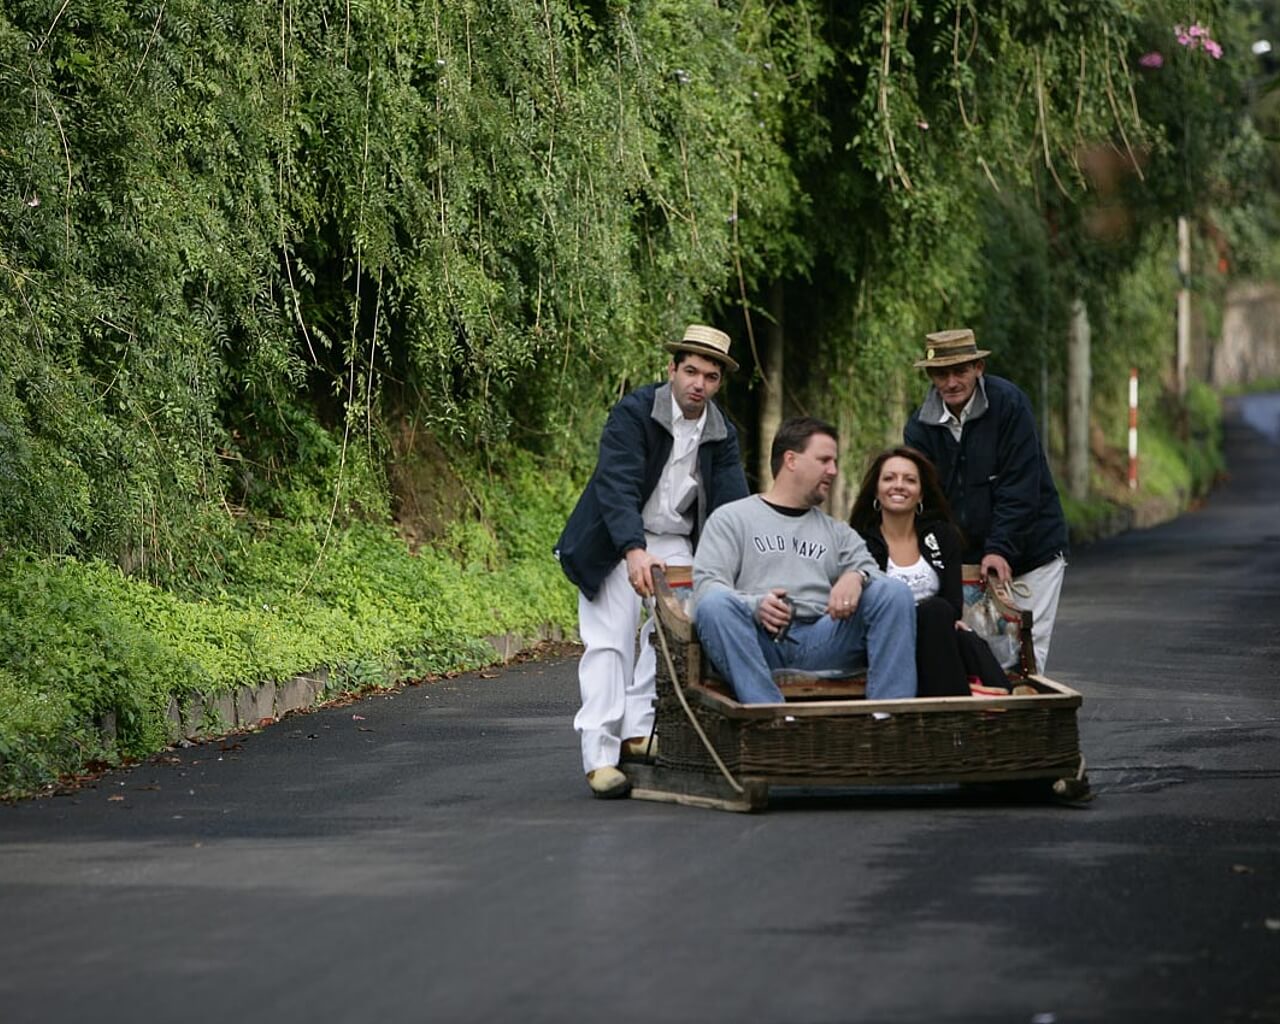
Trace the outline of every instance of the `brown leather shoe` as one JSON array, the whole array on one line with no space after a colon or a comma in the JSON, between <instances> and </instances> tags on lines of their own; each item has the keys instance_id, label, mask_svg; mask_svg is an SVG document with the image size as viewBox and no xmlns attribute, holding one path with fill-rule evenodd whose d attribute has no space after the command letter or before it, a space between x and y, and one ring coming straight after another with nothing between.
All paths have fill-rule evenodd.
<instances>
[{"instance_id":1,"label":"brown leather shoe","mask_svg":"<svg viewBox=\"0 0 1280 1024\"><path fill-rule=\"evenodd\" d=\"M621 760L626 761L642 761L647 762L656 759L658 752L658 736L652 736L634 737L623 741L621 747Z\"/></svg>"},{"instance_id":2,"label":"brown leather shoe","mask_svg":"<svg viewBox=\"0 0 1280 1024\"><path fill-rule=\"evenodd\" d=\"M631 789L631 783L627 778L618 768L610 766L597 769L587 773L586 778L594 796L601 799L615 799L628 796Z\"/></svg>"}]
</instances>

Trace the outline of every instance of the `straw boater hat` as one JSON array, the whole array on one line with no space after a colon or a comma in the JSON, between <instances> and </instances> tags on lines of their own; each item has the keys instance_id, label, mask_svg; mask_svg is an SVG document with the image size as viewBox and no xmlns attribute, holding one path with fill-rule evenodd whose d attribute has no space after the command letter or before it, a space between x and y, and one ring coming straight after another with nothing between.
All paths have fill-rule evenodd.
<instances>
[{"instance_id":1,"label":"straw boater hat","mask_svg":"<svg viewBox=\"0 0 1280 1024\"><path fill-rule=\"evenodd\" d=\"M735 371L740 367L728 354L731 340L728 334L712 327L693 324L687 327L682 341L665 343L665 348L671 352L687 352L720 362L730 371Z\"/></svg>"},{"instance_id":2,"label":"straw boater hat","mask_svg":"<svg viewBox=\"0 0 1280 1024\"><path fill-rule=\"evenodd\" d=\"M941 367L982 359L989 355L991 351L977 349L974 333L969 329L958 329L926 334L927 341L924 359L915 361L913 365L918 368Z\"/></svg>"}]
</instances>

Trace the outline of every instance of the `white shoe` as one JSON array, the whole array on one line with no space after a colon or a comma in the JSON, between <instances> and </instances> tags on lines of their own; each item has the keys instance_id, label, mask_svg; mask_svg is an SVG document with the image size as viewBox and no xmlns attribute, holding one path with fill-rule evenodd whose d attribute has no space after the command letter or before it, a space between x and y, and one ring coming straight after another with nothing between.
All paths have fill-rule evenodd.
<instances>
[{"instance_id":1,"label":"white shoe","mask_svg":"<svg viewBox=\"0 0 1280 1024\"><path fill-rule=\"evenodd\" d=\"M627 778L618 768L610 766L593 770L587 773L586 778L594 796L601 799L615 799L628 796L632 785Z\"/></svg>"},{"instance_id":2,"label":"white shoe","mask_svg":"<svg viewBox=\"0 0 1280 1024\"><path fill-rule=\"evenodd\" d=\"M658 739L656 735L626 739L621 746L622 761L648 761L656 759L658 752Z\"/></svg>"}]
</instances>

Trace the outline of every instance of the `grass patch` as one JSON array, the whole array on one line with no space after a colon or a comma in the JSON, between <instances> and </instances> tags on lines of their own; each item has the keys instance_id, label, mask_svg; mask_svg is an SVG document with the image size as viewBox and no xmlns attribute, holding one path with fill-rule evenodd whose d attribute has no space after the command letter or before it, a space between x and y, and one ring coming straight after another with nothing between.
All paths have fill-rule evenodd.
<instances>
[{"instance_id":1,"label":"grass patch","mask_svg":"<svg viewBox=\"0 0 1280 1024\"><path fill-rule=\"evenodd\" d=\"M1150 406L1139 436L1139 487L1129 490L1127 479L1127 439L1118 427L1095 448L1090 494L1083 500L1075 500L1063 490L1061 497L1073 542L1089 542L1125 530L1135 523L1134 510L1163 502L1168 515L1176 514L1207 493L1225 468L1222 446L1222 403L1217 393L1202 383L1193 381L1183 402L1169 396Z\"/></svg>"},{"instance_id":2,"label":"grass patch","mask_svg":"<svg viewBox=\"0 0 1280 1024\"><path fill-rule=\"evenodd\" d=\"M0 559L0 789L7 797L31 792L91 760L144 757L167 743L165 712L172 696L228 693L242 685L284 680L320 667L328 668L333 690L351 689L479 666L496 658L484 637L511 632L530 636L547 624L570 628L576 620L576 596L550 555L517 559L492 568L433 547L413 555L390 527L356 523L325 538L322 527L274 524L247 538L228 556L217 592L174 593L125 576L113 565L10 554ZM96 723L108 712L116 715L116 749L103 751Z\"/></svg>"},{"instance_id":3,"label":"grass patch","mask_svg":"<svg viewBox=\"0 0 1280 1024\"><path fill-rule=\"evenodd\" d=\"M1244 383L1226 386L1221 389L1221 394L1225 397L1280 391L1280 377L1265 377Z\"/></svg>"}]
</instances>

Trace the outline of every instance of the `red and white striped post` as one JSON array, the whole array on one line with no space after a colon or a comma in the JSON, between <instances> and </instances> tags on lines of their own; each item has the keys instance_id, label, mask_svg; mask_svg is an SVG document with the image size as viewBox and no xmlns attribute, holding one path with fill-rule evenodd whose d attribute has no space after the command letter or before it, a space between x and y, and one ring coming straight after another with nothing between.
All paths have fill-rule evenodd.
<instances>
[{"instance_id":1,"label":"red and white striped post","mask_svg":"<svg viewBox=\"0 0 1280 1024\"><path fill-rule=\"evenodd\" d=\"M1129 382L1129 392L1128 467L1128 485L1131 490L1138 487L1138 459L1137 438L1138 416L1138 369L1132 367Z\"/></svg>"}]
</instances>

